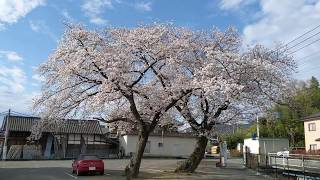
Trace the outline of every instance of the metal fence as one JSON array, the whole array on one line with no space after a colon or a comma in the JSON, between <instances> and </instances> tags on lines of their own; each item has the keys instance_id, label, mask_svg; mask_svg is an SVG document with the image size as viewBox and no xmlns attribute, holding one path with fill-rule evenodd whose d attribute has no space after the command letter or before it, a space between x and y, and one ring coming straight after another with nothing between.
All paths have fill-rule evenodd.
<instances>
[{"instance_id":1,"label":"metal fence","mask_svg":"<svg viewBox=\"0 0 320 180\"><path fill-rule=\"evenodd\" d=\"M246 153L244 157L245 157L244 162L247 167L255 170L259 173L264 173L269 175L275 178L287 177L288 178L293 177L296 179L305 179L320 180L320 155L316 155L294 154L288 154L280 155L276 153L262 154L254 154Z\"/></svg>"}]
</instances>

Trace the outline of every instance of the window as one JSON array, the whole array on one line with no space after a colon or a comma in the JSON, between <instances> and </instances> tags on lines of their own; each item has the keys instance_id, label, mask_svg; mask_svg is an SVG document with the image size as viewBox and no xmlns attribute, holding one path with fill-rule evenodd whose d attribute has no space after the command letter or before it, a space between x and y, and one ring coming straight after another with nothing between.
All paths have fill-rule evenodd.
<instances>
[{"instance_id":1,"label":"window","mask_svg":"<svg viewBox=\"0 0 320 180\"><path fill-rule=\"evenodd\" d=\"M80 155L79 160L100 160L100 158L98 156L94 155Z\"/></svg>"},{"instance_id":2,"label":"window","mask_svg":"<svg viewBox=\"0 0 320 180\"><path fill-rule=\"evenodd\" d=\"M316 124L314 123L309 123L308 126L309 131L316 131Z\"/></svg>"},{"instance_id":3,"label":"window","mask_svg":"<svg viewBox=\"0 0 320 180\"><path fill-rule=\"evenodd\" d=\"M150 153L151 144L150 141L147 141L146 146L144 152L145 153Z\"/></svg>"},{"instance_id":4,"label":"window","mask_svg":"<svg viewBox=\"0 0 320 180\"><path fill-rule=\"evenodd\" d=\"M317 144L310 144L310 151L314 151L317 150Z\"/></svg>"},{"instance_id":5,"label":"window","mask_svg":"<svg viewBox=\"0 0 320 180\"><path fill-rule=\"evenodd\" d=\"M163 147L163 143L161 142L159 142L158 145L159 149L161 147Z\"/></svg>"}]
</instances>

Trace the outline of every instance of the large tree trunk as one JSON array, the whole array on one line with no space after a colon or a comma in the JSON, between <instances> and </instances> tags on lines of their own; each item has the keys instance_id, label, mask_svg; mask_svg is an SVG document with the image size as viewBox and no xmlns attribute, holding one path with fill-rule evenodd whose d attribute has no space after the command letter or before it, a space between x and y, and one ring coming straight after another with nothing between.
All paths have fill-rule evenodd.
<instances>
[{"instance_id":1,"label":"large tree trunk","mask_svg":"<svg viewBox=\"0 0 320 180\"><path fill-rule=\"evenodd\" d=\"M178 166L175 170L175 172L186 172L193 173L196 169L200 163L204 156L208 140L205 136L202 136L197 139L196 147L191 155L188 159L184 161L180 164Z\"/></svg>"},{"instance_id":2,"label":"large tree trunk","mask_svg":"<svg viewBox=\"0 0 320 180\"><path fill-rule=\"evenodd\" d=\"M128 179L134 178L138 176L140 166L143 155L146 145L149 136L149 132L144 131L140 131L139 134L139 139L137 144L136 151L131 158L129 163L126 167L125 169L125 173Z\"/></svg>"}]
</instances>

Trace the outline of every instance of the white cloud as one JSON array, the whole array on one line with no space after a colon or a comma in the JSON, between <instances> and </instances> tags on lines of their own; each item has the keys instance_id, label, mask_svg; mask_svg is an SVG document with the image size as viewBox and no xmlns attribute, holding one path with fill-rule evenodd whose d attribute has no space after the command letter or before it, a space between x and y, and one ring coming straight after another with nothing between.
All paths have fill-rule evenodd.
<instances>
[{"instance_id":1,"label":"white cloud","mask_svg":"<svg viewBox=\"0 0 320 180\"><path fill-rule=\"evenodd\" d=\"M24 113L30 114L33 100L35 97L39 95L39 93L38 91L28 92L30 93L25 92L21 93L15 93L3 91L0 88L0 110L1 112L6 111L10 108L11 109L14 111Z\"/></svg>"},{"instance_id":2,"label":"white cloud","mask_svg":"<svg viewBox=\"0 0 320 180\"><path fill-rule=\"evenodd\" d=\"M308 30L318 24L320 20L320 0L315 4L310 4L303 0L297 0L293 4L291 0L261 0L260 4L261 8L261 18L256 22L246 25L243 32L247 43L251 44L258 42L270 45L275 41L288 41Z\"/></svg>"},{"instance_id":3,"label":"white cloud","mask_svg":"<svg viewBox=\"0 0 320 180\"><path fill-rule=\"evenodd\" d=\"M58 39L56 35L52 32L50 28L45 21L40 20L36 21L30 20L29 23L30 28L35 32L44 34L49 36L52 40L57 41Z\"/></svg>"},{"instance_id":4,"label":"white cloud","mask_svg":"<svg viewBox=\"0 0 320 180\"><path fill-rule=\"evenodd\" d=\"M40 31L40 25L33 22L34 21L29 21L29 23L30 27L33 31L38 32Z\"/></svg>"},{"instance_id":5,"label":"white cloud","mask_svg":"<svg viewBox=\"0 0 320 180\"><path fill-rule=\"evenodd\" d=\"M23 103L24 103L21 97L22 96L26 96L28 95L24 95L25 86L27 77L26 76L25 72L20 68L16 66L10 67L3 65L0 64L0 109L1 111L5 110L9 108L14 108L17 110L22 110ZM12 51L0 51L0 58L6 57L5 58L9 61L21 61L22 57L17 54L16 52Z\"/></svg>"},{"instance_id":6,"label":"white cloud","mask_svg":"<svg viewBox=\"0 0 320 180\"><path fill-rule=\"evenodd\" d=\"M152 2L138 2L134 4L134 6L137 10L142 11L152 11L152 7L150 6L152 6Z\"/></svg>"},{"instance_id":7,"label":"white cloud","mask_svg":"<svg viewBox=\"0 0 320 180\"><path fill-rule=\"evenodd\" d=\"M74 20L66 9L64 10L62 10L61 13L64 18L69 21L74 21Z\"/></svg>"},{"instance_id":8,"label":"white cloud","mask_svg":"<svg viewBox=\"0 0 320 180\"><path fill-rule=\"evenodd\" d=\"M254 2L256 0L221 0L220 5L219 3L220 9L226 10L233 9L237 9L241 7L242 6L250 4Z\"/></svg>"},{"instance_id":9,"label":"white cloud","mask_svg":"<svg viewBox=\"0 0 320 180\"><path fill-rule=\"evenodd\" d=\"M13 51L6 51L0 50L0 58L5 57L8 61L19 62L17 61L22 61L23 59L17 52Z\"/></svg>"},{"instance_id":10,"label":"white cloud","mask_svg":"<svg viewBox=\"0 0 320 180\"><path fill-rule=\"evenodd\" d=\"M82 6L82 7L86 12L91 13L100 13L102 12L104 8L109 8L109 9L113 8L112 0L86 0L86 1Z\"/></svg>"},{"instance_id":11,"label":"white cloud","mask_svg":"<svg viewBox=\"0 0 320 180\"><path fill-rule=\"evenodd\" d=\"M104 25L108 23L108 20L104 19L100 17L91 17L90 22L94 24L100 25Z\"/></svg>"},{"instance_id":12,"label":"white cloud","mask_svg":"<svg viewBox=\"0 0 320 180\"><path fill-rule=\"evenodd\" d=\"M5 24L10 24L15 23L21 18L25 16L31 11L35 8L41 5L44 5L44 0L0 0L0 27L1 27Z\"/></svg>"},{"instance_id":13,"label":"white cloud","mask_svg":"<svg viewBox=\"0 0 320 180\"><path fill-rule=\"evenodd\" d=\"M107 19L103 18L103 14L107 11L105 10L111 10L115 9L115 4L120 4L125 5L129 7L134 8L140 11L151 11L152 9L152 2L146 2L148 1L142 2L137 2L135 3L127 2L120 0L84 0L84 2L81 7L82 10L89 19L89 22L98 25L104 25L108 24L109 21Z\"/></svg>"},{"instance_id":14,"label":"white cloud","mask_svg":"<svg viewBox=\"0 0 320 180\"><path fill-rule=\"evenodd\" d=\"M25 87L24 86L26 82L26 76L24 72L21 68L15 66L11 68L6 66L0 65L0 90L8 92L18 93L23 91Z\"/></svg>"},{"instance_id":15,"label":"white cloud","mask_svg":"<svg viewBox=\"0 0 320 180\"><path fill-rule=\"evenodd\" d=\"M10 108L15 111L25 113L30 112L32 104L32 100L35 96L39 94L38 90L34 89L34 90L27 89L26 84L27 86L27 77L25 72L20 67L14 66L11 67L3 65L0 64L0 112L7 110Z\"/></svg>"},{"instance_id":16,"label":"white cloud","mask_svg":"<svg viewBox=\"0 0 320 180\"><path fill-rule=\"evenodd\" d=\"M115 6L113 6L113 1L111 0L85 0L84 4L82 5L82 9L85 13L90 19L90 22L99 25L103 25L107 23L107 20L103 19L101 16L103 13L105 9L111 9ZM120 2L116 1L114 1L118 3Z\"/></svg>"},{"instance_id":17,"label":"white cloud","mask_svg":"<svg viewBox=\"0 0 320 180\"><path fill-rule=\"evenodd\" d=\"M4 24L0 22L0 31L1 31L6 29L5 24Z\"/></svg>"},{"instance_id":18,"label":"white cloud","mask_svg":"<svg viewBox=\"0 0 320 180\"><path fill-rule=\"evenodd\" d=\"M254 22L245 26L243 32L245 43L250 45L253 44L258 43L266 45L270 47L276 42L281 42L285 43L295 38L319 24L320 20L320 0L295 0L293 3L292 0L260 0L260 17ZM311 75L320 76L316 68L312 69L316 64L319 64L317 60L320 56L315 56L316 59L302 60L298 60L299 72L296 77L303 79L310 78ZM316 43L298 52L293 54L296 59L309 55L317 51L320 43ZM319 35L292 49L291 50L292 52L320 37ZM297 43L298 41L289 45L289 47ZM320 29L319 29L313 33L320 32Z\"/></svg>"}]
</instances>

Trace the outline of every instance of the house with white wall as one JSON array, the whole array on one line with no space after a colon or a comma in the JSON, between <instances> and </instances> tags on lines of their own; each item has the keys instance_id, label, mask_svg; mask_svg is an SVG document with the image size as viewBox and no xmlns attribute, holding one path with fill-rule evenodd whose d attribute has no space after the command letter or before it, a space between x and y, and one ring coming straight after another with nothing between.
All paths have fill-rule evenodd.
<instances>
[{"instance_id":1,"label":"house with white wall","mask_svg":"<svg viewBox=\"0 0 320 180\"><path fill-rule=\"evenodd\" d=\"M320 113L316 113L306 117L303 119L304 123L305 144L305 149L307 152L319 150L320 148Z\"/></svg>"},{"instance_id":2,"label":"house with white wall","mask_svg":"<svg viewBox=\"0 0 320 180\"><path fill-rule=\"evenodd\" d=\"M195 147L197 137L188 133L169 132L171 133L152 133L149 137L144 152L144 156L155 157L186 157L190 155L193 151ZM131 156L136 150L136 146L138 142L138 134L134 133L124 133L119 137L120 146L119 148L123 150L123 154L126 156Z\"/></svg>"}]
</instances>

